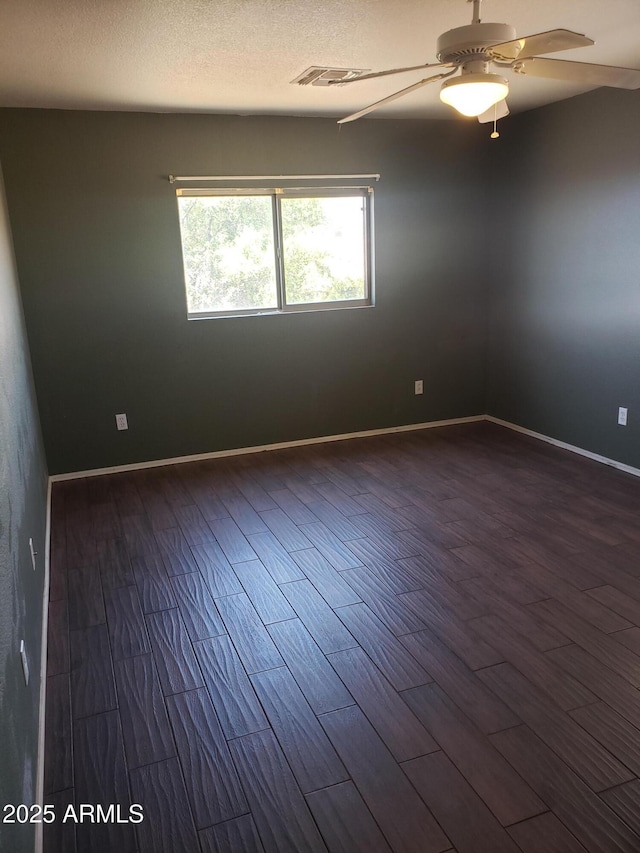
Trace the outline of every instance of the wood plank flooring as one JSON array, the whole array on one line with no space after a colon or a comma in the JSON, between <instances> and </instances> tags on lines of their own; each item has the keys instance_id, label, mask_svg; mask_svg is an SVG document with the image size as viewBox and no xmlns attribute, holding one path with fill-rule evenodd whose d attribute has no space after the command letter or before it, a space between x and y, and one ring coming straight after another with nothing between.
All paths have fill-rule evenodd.
<instances>
[{"instance_id":1,"label":"wood plank flooring","mask_svg":"<svg viewBox=\"0 0 640 853\"><path fill-rule=\"evenodd\" d=\"M45 796L59 817L45 829L45 853L445 853L639 853L640 843L640 480L485 422L345 441L63 482L54 485L45 750ZM61 823L67 804L117 805L125 818L132 803L143 805L143 823Z\"/></svg>"}]
</instances>

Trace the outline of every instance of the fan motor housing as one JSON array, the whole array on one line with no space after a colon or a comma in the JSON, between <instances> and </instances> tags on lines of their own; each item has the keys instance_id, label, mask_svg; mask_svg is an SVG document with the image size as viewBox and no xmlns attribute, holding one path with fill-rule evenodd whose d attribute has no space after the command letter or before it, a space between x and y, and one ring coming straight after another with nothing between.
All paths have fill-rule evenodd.
<instances>
[{"instance_id":1,"label":"fan motor housing","mask_svg":"<svg viewBox=\"0 0 640 853\"><path fill-rule=\"evenodd\" d=\"M481 60L486 54L486 50L493 45L513 40L517 37L515 27L507 24L493 23L478 23L452 29L442 34L437 41L437 57L440 62L459 64L476 59Z\"/></svg>"}]
</instances>

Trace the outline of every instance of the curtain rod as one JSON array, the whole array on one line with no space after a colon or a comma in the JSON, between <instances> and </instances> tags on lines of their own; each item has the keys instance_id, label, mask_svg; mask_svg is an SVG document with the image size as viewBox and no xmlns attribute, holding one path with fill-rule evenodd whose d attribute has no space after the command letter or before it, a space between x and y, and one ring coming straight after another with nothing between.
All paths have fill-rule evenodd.
<instances>
[{"instance_id":1,"label":"curtain rod","mask_svg":"<svg viewBox=\"0 0 640 853\"><path fill-rule=\"evenodd\" d=\"M371 179L380 180L380 174L335 174L325 175L277 175L211 176L181 176L169 175L168 179L170 183L181 182L206 181L212 182L217 181L229 182L234 181L291 180L314 180L337 179Z\"/></svg>"}]
</instances>

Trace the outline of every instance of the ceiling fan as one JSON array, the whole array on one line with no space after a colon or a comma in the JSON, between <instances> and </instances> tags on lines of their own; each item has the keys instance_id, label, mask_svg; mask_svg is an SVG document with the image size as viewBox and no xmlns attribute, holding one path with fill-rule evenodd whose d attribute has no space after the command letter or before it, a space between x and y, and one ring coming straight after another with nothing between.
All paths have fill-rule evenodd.
<instances>
[{"instance_id":1,"label":"ceiling fan","mask_svg":"<svg viewBox=\"0 0 640 853\"><path fill-rule=\"evenodd\" d=\"M439 98L463 115L476 117L482 123L496 120L510 114L505 100L509 90L508 79L489 69L493 66L527 76L560 80L586 85L633 89L640 88L640 70L563 60L544 58L538 55L593 45L594 40L563 28L517 38L515 28L507 24L482 23L480 19L480 0L467 0L473 4L472 24L447 31L438 38L436 52L437 62L364 74L344 80L330 80L328 85L343 85L428 68L441 68L445 70L411 85L339 120L338 124L351 122L428 84L443 80Z\"/></svg>"}]
</instances>

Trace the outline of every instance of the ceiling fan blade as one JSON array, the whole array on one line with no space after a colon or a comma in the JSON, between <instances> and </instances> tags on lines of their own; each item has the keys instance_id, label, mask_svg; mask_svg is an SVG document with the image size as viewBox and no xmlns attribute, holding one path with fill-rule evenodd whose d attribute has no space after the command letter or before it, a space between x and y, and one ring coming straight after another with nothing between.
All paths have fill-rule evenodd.
<instances>
[{"instance_id":1,"label":"ceiling fan blade","mask_svg":"<svg viewBox=\"0 0 640 853\"><path fill-rule=\"evenodd\" d=\"M391 69L379 72L370 73L344 80L333 80L329 81L329 85L344 85L350 83L382 77L421 69L443 67L451 67L451 64L437 63L429 63L415 66Z\"/></svg>"},{"instance_id":2,"label":"ceiling fan blade","mask_svg":"<svg viewBox=\"0 0 640 853\"><path fill-rule=\"evenodd\" d=\"M640 70L619 67L535 57L515 61L512 67L516 73L542 78L547 78L594 86L606 86L627 89L640 89Z\"/></svg>"},{"instance_id":3,"label":"ceiling fan blade","mask_svg":"<svg viewBox=\"0 0 640 853\"><path fill-rule=\"evenodd\" d=\"M484 113L480 114L477 118L480 123L489 123L507 116L511 113L510 112L505 99L491 107Z\"/></svg>"},{"instance_id":4,"label":"ceiling fan blade","mask_svg":"<svg viewBox=\"0 0 640 853\"><path fill-rule=\"evenodd\" d=\"M540 54L544 54L593 45L593 40L581 34L564 29L555 29L491 46L488 50L493 59L500 61L510 61L532 57Z\"/></svg>"},{"instance_id":5,"label":"ceiling fan blade","mask_svg":"<svg viewBox=\"0 0 640 853\"><path fill-rule=\"evenodd\" d=\"M452 71L435 75L424 79L406 88L384 98L366 107L359 111L339 120L337 123L342 124L353 121L373 111L384 105L389 103L414 91L431 82L437 81L449 76L455 72L458 68L454 68Z\"/></svg>"}]
</instances>

